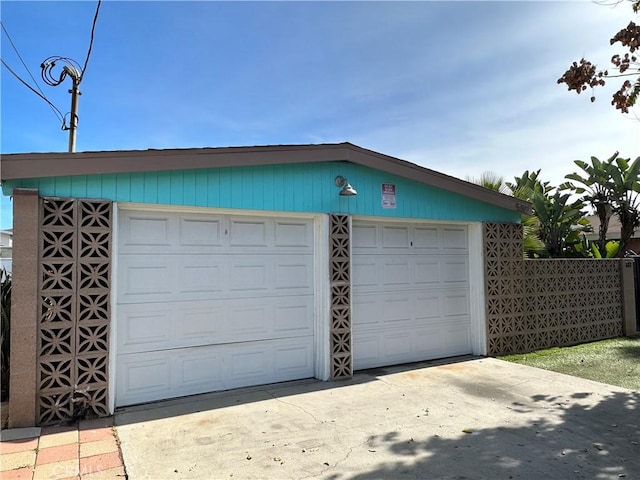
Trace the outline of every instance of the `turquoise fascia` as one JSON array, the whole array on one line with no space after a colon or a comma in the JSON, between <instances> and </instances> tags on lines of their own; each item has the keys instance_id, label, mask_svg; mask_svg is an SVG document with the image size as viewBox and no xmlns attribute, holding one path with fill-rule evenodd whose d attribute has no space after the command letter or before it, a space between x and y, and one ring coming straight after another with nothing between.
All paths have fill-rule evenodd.
<instances>
[{"instance_id":1,"label":"turquoise fascia","mask_svg":"<svg viewBox=\"0 0 640 480\"><path fill-rule=\"evenodd\" d=\"M182 206L308 213L336 213L367 216L475 222L479 221L520 223L520 213L482 202L448 191L349 162L312 163L153 172L89 175L15 180L5 181L2 186L4 195L11 195L14 188L35 188L43 196L109 199L115 201ZM334 180L337 175L345 177L358 192L356 196L346 197L338 196L339 188L335 186ZM395 208L382 208L382 184L395 184L396 199Z\"/></svg>"}]
</instances>

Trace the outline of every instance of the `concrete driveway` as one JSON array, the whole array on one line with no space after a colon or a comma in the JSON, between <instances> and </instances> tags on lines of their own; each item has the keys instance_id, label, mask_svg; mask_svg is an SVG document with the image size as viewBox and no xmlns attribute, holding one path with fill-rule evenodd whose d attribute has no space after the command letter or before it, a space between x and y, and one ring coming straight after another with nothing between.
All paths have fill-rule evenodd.
<instances>
[{"instance_id":1,"label":"concrete driveway","mask_svg":"<svg viewBox=\"0 0 640 480\"><path fill-rule=\"evenodd\" d=\"M422 364L360 372L352 380L337 382L302 381L200 396L125 409L116 414L116 426L129 479L244 479L261 478L284 479L394 479L398 478L443 479L640 479L640 393L586 380L487 358L437 365Z\"/></svg>"}]
</instances>

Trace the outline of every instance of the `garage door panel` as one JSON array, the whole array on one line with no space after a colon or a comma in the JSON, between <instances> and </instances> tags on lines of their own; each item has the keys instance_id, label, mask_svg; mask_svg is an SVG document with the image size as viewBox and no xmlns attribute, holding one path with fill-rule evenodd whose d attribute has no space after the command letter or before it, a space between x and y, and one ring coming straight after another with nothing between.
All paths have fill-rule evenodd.
<instances>
[{"instance_id":1,"label":"garage door panel","mask_svg":"<svg viewBox=\"0 0 640 480\"><path fill-rule=\"evenodd\" d=\"M118 372L116 388L124 401L129 398L141 400L148 397L156 399L168 397L171 393L172 375L172 363L169 356L157 354L138 354L136 355L118 357Z\"/></svg>"},{"instance_id":2,"label":"garage door panel","mask_svg":"<svg viewBox=\"0 0 640 480\"><path fill-rule=\"evenodd\" d=\"M468 237L466 228L462 227L453 227L447 226L442 228L442 245L444 250L453 250L462 251L466 253L468 248Z\"/></svg>"},{"instance_id":3,"label":"garage door panel","mask_svg":"<svg viewBox=\"0 0 640 480\"><path fill-rule=\"evenodd\" d=\"M288 289L299 290L308 290L312 288L313 284L313 269L311 264L303 258L296 262L294 258L287 262L281 262L275 265L275 281L274 288L278 290Z\"/></svg>"},{"instance_id":4,"label":"garage door panel","mask_svg":"<svg viewBox=\"0 0 640 480\"><path fill-rule=\"evenodd\" d=\"M220 299L245 297L249 291L250 295L273 296L304 295L313 294L314 284L312 255L288 255L284 257L273 255L248 256L244 255L143 255L137 256L128 254L119 256L118 275L118 300L120 304L130 303Z\"/></svg>"},{"instance_id":5,"label":"garage door panel","mask_svg":"<svg viewBox=\"0 0 640 480\"><path fill-rule=\"evenodd\" d=\"M147 214L133 214L122 217L120 223L124 224L122 230L125 234L121 238L122 245L129 246L156 246L165 247L169 246L175 241L171 236L173 219L166 215L149 213Z\"/></svg>"},{"instance_id":6,"label":"garage door panel","mask_svg":"<svg viewBox=\"0 0 640 480\"><path fill-rule=\"evenodd\" d=\"M201 265L183 265L179 268L181 280L179 287L181 293L187 293L220 292L223 287L222 277L224 268L220 265Z\"/></svg>"},{"instance_id":7,"label":"garage door panel","mask_svg":"<svg viewBox=\"0 0 640 480\"><path fill-rule=\"evenodd\" d=\"M447 350L445 345L442 340L442 329L437 325L424 327L415 332L413 339L416 357L421 358L425 360L429 360L442 357L447 355Z\"/></svg>"},{"instance_id":8,"label":"garage door panel","mask_svg":"<svg viewBox=\"0 0 640 480\"><path fill-rule=\"evenodd\" d=\"M270 295L290 295L309 294L313 293L313 264L311 255L296 255L290 254L285 256L273 255L229 255L222 257L219 261L227 263L229 283L227 291L236 293L245 290L261 290Z\"/></svg>"},{"instance_id":9,"label":"garage door panel","mask_svg":"<svg viewBox=\"0 0 640 480\"><path fill-rule=\"evenodd\" d=\"M185 305L175 305L173 311L174 315L177 314L176 310L181 309L183 313L180 322L176 322L176 317L174 316L174 323L177 323L173 336L174 340L179 334L179 338L184 339L186 343L190 345L199 344L205 339L219 338L220 334L220 328L223 322L223 309L218 306L195 306L191 304Z\"/></svg>"},{"instance_id":10,"label":"garage door panel","mask_svg":"<svg viewBox=\"0 0 640 480\"><path fill-rule=\"evenodd\" d=\"M352 250L355 252L361 249L378 249L378 242L377 225L357 224L354 222L352 226Z\"/></svg>"},{"instance_id":11,"label":"garage door panel","mask_svg":"<svg viewBox=\"0 0 640 480\"><path fill-rule=\"evenodd\" d=\"M395 330L393 334L382 331L365 335L358 338L354 337L354 362L360 369L391 365L429 359L439 358L446 356L437 327L419 329Z\"/></svg>"},{"instance_id":12,"label":"garage door panel","mask_svg":"<svg viewBox=\"0 0 640 480\"><path fill-rule=\"evenodd\" d=\"M355 288L369 286L375 287L378 282L378 268L376 259L372 257L370 258L360 258L352 257L352 286Z\"/></svg>"},{"instance_id":13,"label":"garage door panel","mask_svg":"<svg viewBox=\"0 0 640 480\"><path fill-rule=\"evenodd\" d=\"M259 254L268 251L272 253L313 253L313 219L283 219L264 217L234 216L199 214L184 214L157 212L141 212L122 210L119 213L119 225L118 248L120 253L157 254L214 253L218 252L243 254L248 253Z\"/></svg>"},{"instance_id":14,"label":"garage door panel","mask_svg":"<svg viewBox=\"0 0 640 480\"><path fill-rule=\"evenodd\" d=\"M405 331L399 330L401 331L395 330L395 332L385 334L384 344L384 350L383 354L391 363L395 363L401 361L410 357L412 352L412 336L413 334L411 330Z\"/></svg>"},{"instance_id":15,"label":"garage door panel","mask_svg":"<svg viewBox=\"0 0 640 480\"><path fill-rule=\"evenodd\" d=\"M232 218L230 222L229 237L229 245L233 247L242 246L265 247L269 246L267 235L268 226L266 220L234 219Z\"/></svg>"},{"instance_id":16,"label":"garage door panel","mask_svg":"<svg viewBox=\"0 0 640 480\"><path fill-rule=\"evenodd\" d=\"M440 261L437 259L419 257L415 259L415 285L436 285L440 282L441 276Z\"/></svg>"},{"instance_id":17,"label":"garage door panel","mask_svg":"<svg viewBox=\"0 0 640 480\"><path fill-rule=\"evenodd\" d=\"M358 335L354 334L353 346L354 362L359 369L441 358L448 356L462 355L469 353L470 343L470 336L468 326L464 325L435 324L404 329L395 328L392 334L384 330Z\"/></svg>"},{"instance_id":18,"label":"garage door panel","mask_svg":"<svg viewBox=\"0 0 640 480\"><path fill-rule=\"evenodd\" d=\"M353 220L353 245L359 246L352 251L353 280L352 320L353 324L354 365L356 369L437 358L470 353L469 274L467 236L467 227L417 223L385 225L385 221L375 222Z\"/></svg>"},{"instance_id":19,"label":"garage door panel","mask_svg":"<svg viewBox=\"0 0 640 480\"><path fill-rule=\"evenodd\" d=\"M412 273L409 265L409 261L405 259L396 259L394 260L390 259L383 262L380 282L384 287L393 285L394 286L405 286L412 283Z\"/></svg>"},{"instance_id":20,"label":"garage door panel","mask_svg":"<svg viewBox=\"0 0 640 480\"><path fill-rule=\"evenodd\" d=\"M279 345L274 348L273 360L274 370L276 374L281 378L285 378L295 375L299 372L305 372L304 375L308 376L312 376L313 364L313 346L308 344L303 344Z\"/></svg>"},{"instance_id":21,"label":"garage door panel","mask_svg":"<svg viewBox=\"0 0 640 480\"><path fill-rule=\"evenodd\" d=\"M257 380L260 377L266 377L270 366L270 358L264 348L248 347L238 347L228 354L231 374L237 381L245 381L252 378Z\"/></svg>"},{"instance_id":22,"label":"garage door panel","mask_svg":"<svg viewBox=\"0 0 640 480\"><path fill-rule=\"evenodd\" d=\"M381 340L380 336L374 333L367 333L357 334L354 330L354 334L352 338L352 352L354 365L360 369L378 366L379 359L382 357L380 348L381 344Z\"/></svg>"},{"instance_id":23,"label":"garage door panel","mask_svg":"<svg viewBox=\"0 0 640 480\"><path fill-rule=\"evenodd\" d=\"M405 255L378 255L362 254L354 257L353 262L353 275L352 285L355 291L362 292L383 292L391 290L457 288L468 284L469 272L468 259L450 255L427 255L423 254ZM453 287L449 284L455 283L461 284Z\"/></svg>"},{"instance_id":24,"label":"garage door panel","mask_svg":"<svg viewBox=\"0 0 640 480\"><path fill-rule=\"evenodd\" d=\"M453 292L445 295L445 302L444 317L465 316L469 315L469 296L467 291L463 291L461 292Z\"/></svg>"},{"instance_id":25,"label":"garage door panel","mask_svg":"<svg viewBox=\"0 0 640 480\"><path fill-rule=\"evenodd\" d=\"M119 311L118 317L120 321L117 331L118 339L118 343L121 349L135 349L144 345L146 349L151 349L158 348L170 342L173 336L172 314L165 309L157 307L153 308L146 307Z\"/></svg>"},{"instance_id":26,"label":"garage door panel","mask_svg":"<svg viewBox=\"0 0 640 480\"><path fill-rule=\"evenodd\" d=\"M230 341L231 339L239 341L244 341L253 338L253 339L264 338L270 333L270 329L267 324L269 320L269 309L263 305L254 305L252 306L239 306L229 308L229 313L233 313L233 321L228 321L225 330L227 331L226 338ZM225 343L222 335L215 343Z\"/></svg>"},{"instance_id":27,"label":"garage door panel","mask_svg":"<svg viewBox=\"0 0 640 480\"><path fill-rule=\"evenodd\" d=\"M231 265L229 277L229 286L230 290L238 292L257 290L261 290L265 291L268 289L267 276L267 266L258 259L253 260L239 261Z\"/></svg>"},{"instance_id":28,"label":"garage door panel","mask_svg":"<svg viewBox=\"0 0 640 480\"><path fill-rule=\"evenodd\" d=\"M162 295L171 293L170 287L171 283L170 280L174 274L167 258L160 263L147 262L139 260L132 264L124 265L122 271L123 275L120 276L119 283L128 296Z\"/></svg>"},{"instance_id":29,"label":"garage door panel","mask_svg":"<svg viewBox=\"0 0 640 480\"><path fill-rule=\"evenodd\" d=\"M378 306L378 299L376 295L359 295L358 298L354 297L352 301L352 328L354 332L358 329L365 330L371 325L377 325L380 320Z\"/></svg>"},{"instance_id":30,"label":"garage door panel","mask_svg":"<svg viewBox=\"0 0 640 480\"><path fill-rule=\"evenodd\" d=\"M275 310L274 333L286 333L290 336L303 335L307 335L313 330L313 313L308 305L293 304L291 305L278 305Z\"/></svg>"},{"instance_id":31,"label":"garage door panel","mask_svg":"<svg viewBox=\"0 0 640 480\"><path fill-rule=\"evenodd\" d=\"M295 339L273 340L237 345L210 345L185 349L176 349L163 352L149 352L117 356L120 370L117 378L118 405L122 406L174 397L242 387L257 384L290 380L294 378L308 378L313 376L313 336Z\"/></svg>"},{"instance_id":32,"label":"garage door panel","mask_svg":"<svg viewBox=\"0 0 640 480\"><path fill-rule=\"evenodd\" d=\"M382 242L381 246L385 249L392 248L396 248L409 249L409 226L382 226Z\"/></svg>"},{"instance_id":33,"label":"garage door panel","mask_svg":"<svg viewBox=\"0 0 640 480\"><path fill-rule=\"evenodd\" d=\"M223 341L230 336L220 333L226 326L223 316L230 313L223 311L222 306L207 302L200 306L194 306L190 303L176 303L159 306L143 304L139 305L128 305L119 309L117 335L120 352L150 351L205 344L216 340ZM257 335L245 335L250 338ZM239 320L236 324L243 325Z\"/></svg>"},{"instance_id":34,"label":"garage door panel","mask_svg":"<svg viewBox=\"0 0 640 480\"><path fill-rule=\"evenodd\" d=\"M195 393L199 390L206 387L214 389L219 389L223 387L221 363L222 364L221 354L218 350L204 349L200 351L197 349L178 356L177 362L175 362L180 369L179 375L176 376L177 379L176 386L180 391L187 391Z\"/></svg>"},{"instance_id":35,"label":"garage door panel","mask_svg":"<svg viewBox=\"0 0 640 480\"><path fill-rule=\"evenodd\" d=\"M353 333L384 328L400 328L423 325L426 319L440 319L444 310L445 295L437 292L428 294L418 291L413 291L382 295L376 293L358 295L353 304Z\"/></svg>"},{"instance_id":36,"label":"garage door panel","mask_svg":"<svg viewBox=\"0 0 640 480\"><path fill-rule=\"evenodd\" d=\"M277 247L302 247L308 249L312 249L313 237L313 229L312 224L307 221L296 221L291 220L287 221L275 221L275 241L274 245Z\"/></svg>"},{"instance_id":37,"label":"garage door panel","mask_svg":"<svg viewBox=\"0 0 640 480\"><path fill-rule=\"evenodd\" d=\"M223 246L223 230L224 226L221 218L210 218L182 216L180 220L179 246Z\"/></svg>"},{"instance_id":38,"label":"garage door panel","mask_svg":"<svg viewBox=\"0 0 640 480\"><path fill-rule=\"evenodd\" d=\"M447 349L450 353L450 355L461 355L469 353L471 342L471 334L470 327L467 322L461 322L461 323L449 325L446 331L446 343Z\"/></svg>"},{"instance_id":39,"label":"garage door panel","mask_svg":"<svg viewBox=\"0 0 640 480\"><path fill-rule=\"evenodd\" d=\"M222 309L221 316L224 320L226 325L217 333L217 343L226 343L236 341L247 341L260 340L268 338L285 338L298 337L313 334L313 308L309 301L313 297L309 297L284 299L272 298L249 299L226 302Z\"/></svg>"},{"instance_id":40,"label":"garage door panel","mask_svg":"<svg viewBox=\"0 0 640 480\"><path fill-rule=\"evenodd\" d=\"M437 292L429 293L419 292L416 294L415 305L415 318L421 325L425 320L435 318L441 318L443 311L443 296Z\"/></svg>"},{"instance_id":41,"label":"garage door panel","mask_svg":"<svg viewBox=\"0 0 640 480\"><path fill-rule=\"evenodd\" d=\"M227 343L262 340L269 338L290 338L310 335L313 331L313 308L305 297L284 299L273 298L247 299L198 302L171 302L158 306L154 304L137 304L120 306L118 314L119 327L117 331L120 352L143 352L203 345L210 343Z\"/></svg>"},{"instance_id":42,"label":"garage door panel","mask_svg":"<svg viewBox=\"0 0 640 480\"><path fill-rule=\"evenodd\" d=\"M469 273L468 260L465 258L458 258L452 259L448 257L441 260L441 266L442 264L441 273L442 271L441 278L442 282L447 283L468 283Z\"/></svg>"},{"instance_id":43,"label":"garage door panel","mask_svg":"<svg viewBox=\"0 0 640 480\"><path fill-rule=\"evenodd\" d=\"M380 303L381 308L378 314L382 313L382 325L392 328L402 323L412 322L414 307L413 309L412 295L407 293L385 296Z\"/></svg>"},{"instance_id":44,"label":"garage door panel","mask_svg":"<svg viewBox=\"0 0 640 480\"><path fill-rule=\"evenodd\" d=\"M433 250L437 250L440 245L440 236L438 227L417 226L414 229L414 246L416 249Z\"/></svg>"}]
</instances>

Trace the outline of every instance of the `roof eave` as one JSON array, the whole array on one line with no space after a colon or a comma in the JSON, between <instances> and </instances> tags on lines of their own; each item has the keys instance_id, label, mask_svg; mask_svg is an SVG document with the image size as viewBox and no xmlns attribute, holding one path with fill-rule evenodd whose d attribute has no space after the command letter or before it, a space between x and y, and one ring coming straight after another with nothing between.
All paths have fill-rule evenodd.
<instances>
[{"instance_id":1,"label":"roof eave","mask_svg":"<svg viewBox=\"0 0 640 480\"><path fill-rule=\"evenodd\" d=\"M20 179L67 176L145 172L283 164L346 161L376 169L431 186L449 191L502 208L527 214L531 214L531 205L523 201L400 159L369 150L349 143L313 145L290 145L180 149L84 152L70 153L39 153L2 155L2 181Z\"/></svg>"},{"instance_id":2,"label":"roof eave","mask_svg":"<svg viewBox=\"0 0 640 480\"><path fill-rule=\"evenodd\" d=\"M477 200L524 214L532 214L531 204L511 196L500 193L466 181L393 157L352 145L350 152L349 161L388 172L392 174L438 188L451 191Z\"/></svg>"}]
</instances>

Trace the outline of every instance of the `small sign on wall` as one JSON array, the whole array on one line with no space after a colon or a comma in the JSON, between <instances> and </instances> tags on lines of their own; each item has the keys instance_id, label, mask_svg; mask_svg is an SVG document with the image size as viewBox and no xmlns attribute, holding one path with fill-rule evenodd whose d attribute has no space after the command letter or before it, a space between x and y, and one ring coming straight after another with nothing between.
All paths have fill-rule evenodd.
<instances>
[{"instance_id":1,"label":"small sign on wall","mask_svg":"<svg viewBox=\"0 0 640 480\"><path fill-rule=\"evenodd\" d=\"M396 188L395 184L383 183L381 184L382 200L382 209L396 209Z\"/></svg>"}]
</instances>

